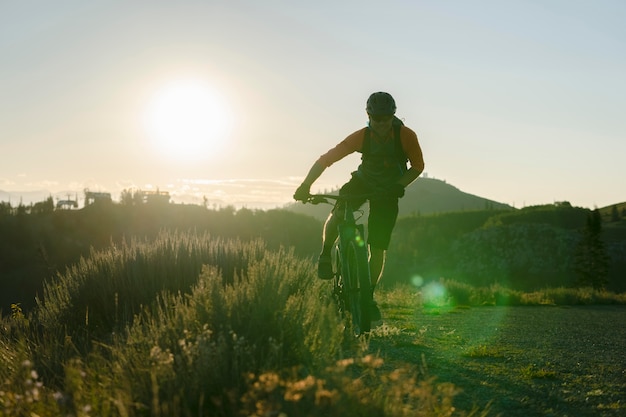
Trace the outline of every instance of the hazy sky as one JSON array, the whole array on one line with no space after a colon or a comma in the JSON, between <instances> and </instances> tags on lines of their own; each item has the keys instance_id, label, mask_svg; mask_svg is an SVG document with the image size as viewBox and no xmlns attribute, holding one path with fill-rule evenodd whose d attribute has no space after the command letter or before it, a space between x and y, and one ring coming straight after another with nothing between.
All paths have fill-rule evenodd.
<instances>
[{"instance_id":1,"label":"hazy sky","mask_svg":"<svg viewBox=\"0 0 626 417\"><path fill-rule=\"evenodd\" d=\"M509 0L300 1L183 1L20 1L0 0L0 191L80 191L84 188L115 193L124 188L167 188L178 200L206 195L211 203L264 207L286 203L316 158L366 122L365 102L371 91L388 91L397 99L399 117L419 135L429 176L444 180L468 193L520 207L566 200L579 207L601 207L626 200L626 1ZM360 161L356 154L326 170L313 190L341 185ZM193 148L183 136L206 136L207 147ZM195 127L194 115L214 120ZM189 129L173 139L182 121ZM154 138L160 134L167 142L161 147Z\"/></svg>"}]
</instances>

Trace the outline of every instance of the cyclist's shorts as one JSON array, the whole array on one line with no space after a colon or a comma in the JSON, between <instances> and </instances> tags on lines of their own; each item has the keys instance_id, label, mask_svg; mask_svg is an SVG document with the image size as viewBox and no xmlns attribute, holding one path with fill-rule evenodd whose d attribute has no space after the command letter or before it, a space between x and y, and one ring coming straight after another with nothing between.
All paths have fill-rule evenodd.
<instances>
[{"instance_id":1,"label":"cyclist's shorts","mask_svg":"<svg viewBox=\"0 0 626 417\"><path fill-rule=\"evenodd\" d=\"M390 242L392 232L398 216L398 198L385 196L380 198L376 197L370 198L370 207L368 221L368 244L372 247L383 250L387 250ZM353 176L350 181L343 185L338 193L341 195L353 195L357 196L372 193L372 189L358 177ZM348 202L350 208L354 211L358 210L365 202L367 199L358 197ZM337 206L344 203L338 201Z\"/></svg>"}]
</instances>

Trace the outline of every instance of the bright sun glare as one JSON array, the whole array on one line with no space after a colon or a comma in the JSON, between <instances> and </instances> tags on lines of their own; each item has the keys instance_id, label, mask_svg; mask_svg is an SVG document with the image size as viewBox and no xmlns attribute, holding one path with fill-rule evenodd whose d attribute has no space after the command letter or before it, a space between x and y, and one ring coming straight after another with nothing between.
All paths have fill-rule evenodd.
<instances>
[{"instance_id":1,"label":"bright sun glare","mask_svg":"<svg viewBox=\"0 0 626 417\"><path fill-rule=\"evenodd\" d=\"M144 119L145 128L149 139L156 149L170 158L179 161L201 160L212 156L222 148L230 133L233 120L231 111L226 100L205 81L194 79L173 81L157 91L147 108Z\"/></svg>"}]
</instances>

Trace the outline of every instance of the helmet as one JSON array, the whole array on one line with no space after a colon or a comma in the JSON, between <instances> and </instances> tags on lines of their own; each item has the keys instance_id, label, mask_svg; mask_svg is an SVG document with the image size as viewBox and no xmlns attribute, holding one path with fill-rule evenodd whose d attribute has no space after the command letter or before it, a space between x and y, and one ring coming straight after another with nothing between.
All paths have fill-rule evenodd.
<instances>
[{"instance_id":1,"label":"helmet","mask_svg":"<svg viewBox=\"0 0 626 417\"><path fill-rule=\"evenodd\" d=\"M367 113L371 115L391 115L395 114L396 109L396 105L394 100L392 96L388 93L384 92L376 92L371 94L367 101L366 108Z\"/></svg>"}]
</instances>

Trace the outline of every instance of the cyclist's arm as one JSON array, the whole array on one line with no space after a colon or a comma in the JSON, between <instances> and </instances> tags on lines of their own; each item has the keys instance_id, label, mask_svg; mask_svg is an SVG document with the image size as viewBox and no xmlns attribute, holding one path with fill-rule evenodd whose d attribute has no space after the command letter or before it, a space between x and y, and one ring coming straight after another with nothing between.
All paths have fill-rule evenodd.
<instances>
[{"instance_id":1,"label":"cyclist's arm","mask_svg":"<svg viewBox=\"0 0 626 417\"><path fill-rule=\"evenodd\" d=\"M404 125L401 132L401 140L403 148L409 160L410 167L406 173L402 176L398 182L405 187L412 183L423 171L425 167L422 151L417 137L416 133Z\"/></svg>"},{"instance_id":2,"label":"cyclist's arm","mask_svg":"<svg viewBox=\"0 0 626 417\"><path fill-rule=\"evenodd\" d=\"M409 185L418 178L421 173L413 167L410 167L407 171L398 181L398 183L402 185L403 187L407 187Z\"/></svg>"},{"instance_id":3,"label":"cyclist's arm","mask_svg":"<svg viewBox=\"0 0 626 417\"><path fill-rule=\"evenodd\" d=\"M325 170L327 166L320 164L318 159L313 165L310 169L307 175L303 181L303 184L310 186L318 179Z\"/></svg>"},{"instance_id":4,"label":"cyclist's arm","mask_svg":"<svg viewBox=\"0 0 626 417\"><path fill-rule=\"evenodd\" d=\"M334 163L342 159L346 156L361 149L364 135L362 130L354 132L336 146L321 156L319 158L312 166L303 182L305 184L311 185L321 176L324 171Z\"/></svg>"}]
</instances>

